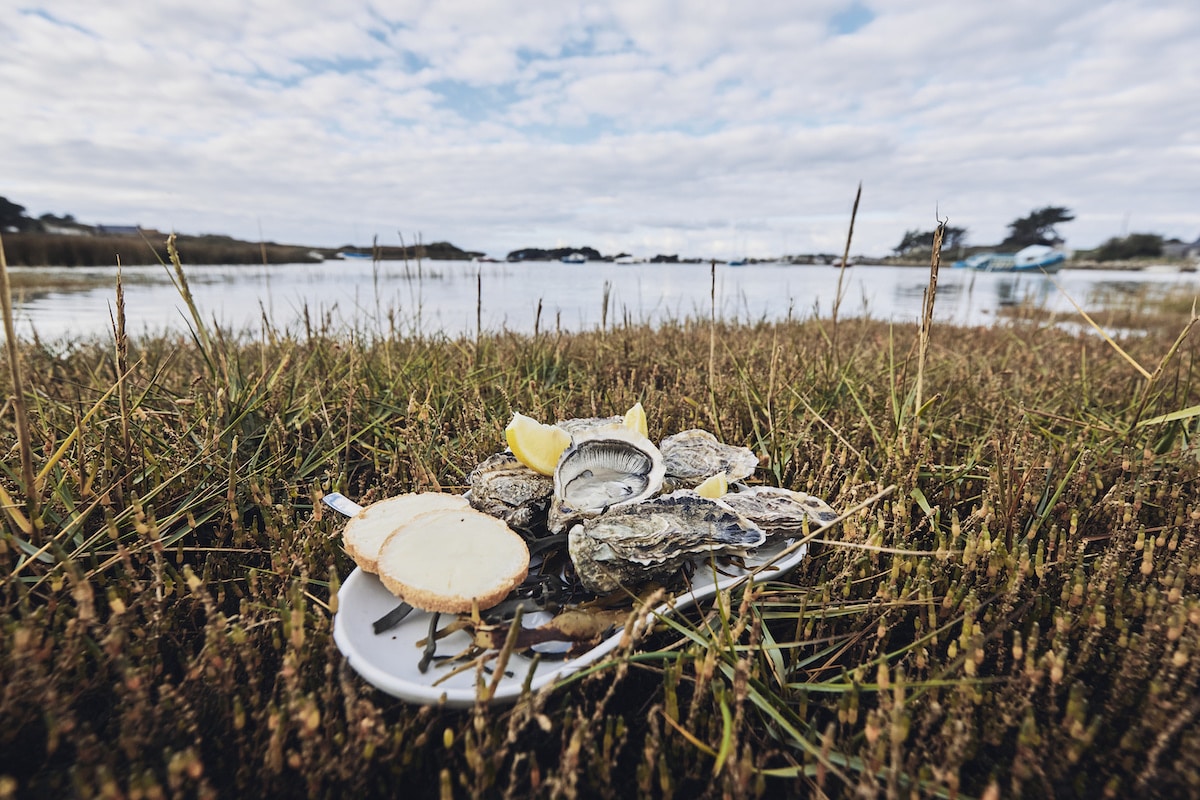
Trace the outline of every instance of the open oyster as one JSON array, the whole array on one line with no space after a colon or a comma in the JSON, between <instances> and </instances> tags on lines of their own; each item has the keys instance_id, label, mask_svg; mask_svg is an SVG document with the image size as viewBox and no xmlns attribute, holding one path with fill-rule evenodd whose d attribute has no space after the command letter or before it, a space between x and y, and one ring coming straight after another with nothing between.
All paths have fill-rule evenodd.
<instances>
[{"instance_id":1,"label":"open oyster","mask_svg":"<svg viewBox=\"0 0 1200 800\"><path fill-rule=\"evenodd\" d=\"M702 497L687 489L638 503L625 505L574 525L568 536L568 550L584 588L598 593L612 591L623 585L632 586L652 580L668 581L683 564L700 554L741 551L759 546L766 538L764 531L722 502Z\"/></svg>"},{"instance_id":2,"label":"open oyster","mask_svg":"<svg viewBox=\"0 0 1200 800\"><path fill-rule=\"evenodd\" d=\"M730 445L720 442L713 434L701 429L691 429L665 438L659 443L665 464L668 488L693 488L711 476L724 472L731 483L752 476L758 465L758 458L749 448Z\"/></svg>"},{"instance_id":3,"label":"open oyster","mask_svg":"<svg viewBox=\"0 0 1200 800\"><path fill-rule=\"evenodd\" d=\"M743 516L759 526L770 535L797 535L802 533L805 519L809 521L814 528L837 519L838 515L824 500L805 493L771 486L757 486L738 492L730 492L720 499Z\"/></svg>"},{"instance_id":4,"label":"open oyster","mask_svg":"<svg viewBox=\"0 0 1200 800\"><path fill-rule=\"evenodd\" d=\"M597 515L610 508L646 500L661 491L665 470L663 456L651 441L634 430L621 426L581 430L573 435L572 443L561 455L553 477L553 496L549 512L550 531L561 532L580 519Z\"/></svg>"},{"instance_id":5,"label":"open oyster","mask_svg":"<svg viewBox=\"0 0 1200 800\"><path fill-rule=\"evenodd\" d=\"M543 533L554 486L552 478L538 473L518 461L512 453L507 451L494 454L479 464L468 476L470 488L468 499L472 507L505 521L510 527L537 535Z\"/></svg>"},{"instance_id":6,"label":"open oyster","mask_svg":"<svg viewBox=\"0 0 1200 800\"><path fill-rule=\"evenodd\" d=\"M555 423L560 428L573 436L577 434L598 429L624 425L624 418L620 416L612 416L610 417L597 417L575 418L561 420Z\"/></svg>"}]
</instances>

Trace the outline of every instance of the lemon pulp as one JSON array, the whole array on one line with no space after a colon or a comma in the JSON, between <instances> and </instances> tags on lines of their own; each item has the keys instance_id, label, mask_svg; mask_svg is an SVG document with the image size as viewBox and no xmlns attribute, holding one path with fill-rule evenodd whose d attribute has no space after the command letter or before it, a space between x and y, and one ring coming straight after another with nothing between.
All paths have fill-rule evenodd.
<instances>
[{"instance_id":1,"label":"lemon pulp","mask_svg":"<svg viewBox=\"0 0 1200 800\"><path fill-rule=\"evenodd\" d=\"M728 492L728 481L725 473L721 472L706 479L696 487L696 492L703 497L711 499L717 499L724 495Z\"/></svg>"}]
</instances>

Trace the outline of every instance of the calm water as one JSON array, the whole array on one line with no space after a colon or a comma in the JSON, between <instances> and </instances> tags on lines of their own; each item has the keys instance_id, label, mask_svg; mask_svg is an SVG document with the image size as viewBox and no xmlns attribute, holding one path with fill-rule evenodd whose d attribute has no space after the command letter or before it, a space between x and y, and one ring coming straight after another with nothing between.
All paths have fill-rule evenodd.
<instances>
[{"instance_id":1,"label":"calm water","mask_svg":"<svg viewBox=\"0 0 1200 800\"><path fill-rule=\"evenodd\" d=\"M367 333L474 334L477 323L486 331L575 331L599 328L604 320L607 295L607 325L710 317L714 281L708 264L632 265L605 264L424 262L421 269L399 262L330 261L312 265L240 266L192 266L185 269L196 302L204 318L235 332L260 333L264 316L276 330L304 333L306 324ZM1054 277L979 273L945 267L940 273L934 320L944 323L990 326L1004 307L1026 302L1069 315L1073 309L1067 294L1092 311L1149 289L1200 291L1198 274L1064 270ZM745 322L831 316L840 270L830 267L763 264L715 267L715 310L722 319ZM102 285L87 290L15 293L18 336L27 337L35 330L43 340L111 335L110 313L115 304L115 268L36 271L41 275L96 276ZM919 318L928 275L927 269L856 266L846 271L840 314L911 323ZM129 334L187 331L187 310L164 268L152 267L123 268ZM14 280L31 270L12 269Z\"/></svg>"}]
</instances>

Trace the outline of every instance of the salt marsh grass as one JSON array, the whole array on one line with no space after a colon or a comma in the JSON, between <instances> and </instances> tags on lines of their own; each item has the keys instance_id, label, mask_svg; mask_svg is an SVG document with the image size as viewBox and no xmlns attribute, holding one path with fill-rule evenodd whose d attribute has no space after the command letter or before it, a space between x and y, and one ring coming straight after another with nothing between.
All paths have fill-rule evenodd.
<instances>
[{"instance_id":1,"label":"salt marsh grass","mask_svg":"<svg viewBox=\"0 0 1200 800\"><path fill-rule=\"evenodd\" d=\"M313 323L300 334L267 328L252 339L210 326L195 308L190 335L126 340L116 294L113 337L61 347L12 339L3 364L0 573L0 796L164 797L275 796L743 797L788 795L926 797L1195 795L1200 789L1200 446L1200 400L1195 352L1177 328L1109 342L1031 321L985 329L954 329L846 319L731 325L703 318L650 327L611 318L596 332L398 338ZM820 495L850 515L813 539L811 554L787 580L765 576L682 617L632 626L616 655L560 687L502 708L414 708L375 691L348 668L330 638L339 582L353 567L339 545L340 520L321 508L322 493L338 490L365 503L410 490L461 491L468 470L499 447L514 409L543 419L616 413L642 402L654 437L700 426L762 454L758 480Z\"/></svg>"}]
</instances>

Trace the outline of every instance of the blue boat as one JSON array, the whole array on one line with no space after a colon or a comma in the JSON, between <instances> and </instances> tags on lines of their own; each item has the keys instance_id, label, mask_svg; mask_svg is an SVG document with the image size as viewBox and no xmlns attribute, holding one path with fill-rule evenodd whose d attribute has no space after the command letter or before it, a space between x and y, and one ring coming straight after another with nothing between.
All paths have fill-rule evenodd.
<instances>
[{"instance_id":1,"label":"blue boat","mask_svg":"<svg viewBox=\"0 0 1200 800\"><path fill-rule=\"evenodd\" d=\"M339 258L346 259L370 259L374 257L371 253L363 253L348 251L342 251L337 254Z\"/></svg>"},{"instance_id":2,"label":"blue boat","mask_svg":"<svg viewBox=\"0 0 1200 800\"><path fill-rule=\"evenodd\" d=\"M954 267L990 272L1038 272L1048 274L1056 273L1061 269L1067 257L1062 251L1043 245L1030 245L1014 253L979 253L954 263Z\"/></svg>"},{"instance_id":3,"label":"blue boat","mask_svg":"<svg viewBox=\"0 0 1200 800\"><path fill-rule=\"evenodd\" d=\"M578 252L574 252L564 256L560 259L562 263L571 264L583 264L587 263L587 257L585 254Z\"/></svg>"}]
</instances>

